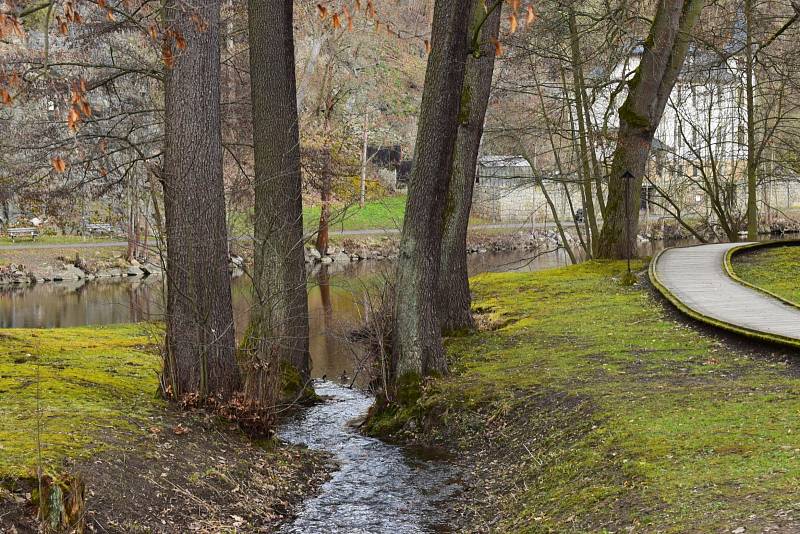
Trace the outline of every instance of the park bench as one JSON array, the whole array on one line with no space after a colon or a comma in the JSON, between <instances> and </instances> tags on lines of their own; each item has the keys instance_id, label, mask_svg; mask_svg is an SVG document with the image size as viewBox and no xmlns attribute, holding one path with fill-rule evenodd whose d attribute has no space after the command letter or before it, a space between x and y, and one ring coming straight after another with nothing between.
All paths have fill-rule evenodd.
<instances>
[{"instance_id":1,"label":"park bench","mask_svg":"<svg viewBox=\"0 0 800 534\"><path fill-rule=\"evenodd\" d=\"M31 227L29 228L9 228L7 231L8 235L11 239L13 243L16 238L23 237L30 237L34 242L39 233L36 228Z\"/></svg>"},{"instance_id":2,"label":"park bench","mask_svg":"<svg viewBox=\"0 0 800 534\"><path fill-rule=\"evenodd\" d=\"M113 226L108 223L91 223L85 225L85 231L90 235L109 235L113 234Z\"/></svg>"}]
</instances>

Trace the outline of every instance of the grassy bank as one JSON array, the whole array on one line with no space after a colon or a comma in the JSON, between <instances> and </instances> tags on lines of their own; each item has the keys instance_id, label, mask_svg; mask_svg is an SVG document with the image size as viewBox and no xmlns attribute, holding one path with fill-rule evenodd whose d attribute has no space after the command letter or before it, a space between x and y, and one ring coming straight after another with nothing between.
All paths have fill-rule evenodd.
<instances>
[{"instance_id":1,"label":"grassy bank","mask_svg":"<svg viewBox=\"0 0 800 534\"><path fill-rule=\"evenodd\" d=\"M55 469L66 458L78 459L95 453L106 445L100 438L106 429L129 431L161 404L156 400L157 374L161 360L148 346L150 340L140 326L114 326L116 327L42 330L0 330L0 389L4 394L0 396L0 443L3 449L0 458L0 478L32 476L38 461L37 432L38 425L42 460L47 469Z\"/></svg>"},{"instance_id":2,"label":"grassy bank","mask_svg":"<svg viewBox=\"0 0 800 534\"><path fill-rule=\"evenodd\" d=\"M766 248L738 254L733 257L733 267L736 274L748 282L771 292L793 302L800 303L800 246L785 246L787 247Z\"/></svg>"},{"instance_id":3,"label":"grassy bank","mask_svg":"<svg viewBox=\"0 0 800 534\"><path fill-rule=\"evenodd\" d=\"M358 205L333 205L332 210L333 215L331 225L331 231L377 229L401 229L404 216L406 199L406 195L396 195L366 202L363 208ZM314 206L304 206L303 211L304 228L308 231L312 231L318 228L321 206Z\"/></svg>"},{"instance_id":4,"label":"grassy bank","mask_svg":"<svg viewBox=\"0 0 800 534\"><path fill-rule=\"evenodd\" d=\"M708 532L782 525L800 501L797 483L800 473L800 378L794 364L748 352L703 334L679 320L645 289L621 287L616 278L625 270L623 264L590 262L584 265L530 274L488 274L474 278L475 303L484 329L480 334L447 340L454 376L428 386L415 411L427 414L398 433L453 446L465 456L471 473L471 501L465 512L471 530L507 532L602 532L607 531ZM403 420L379 419L385 430Z\"/></svg>"},{"instance_id":5,"label":"grassy bank","mask_svg":"<svg viewBox=\"0 0 800 534\"><path fill-rule=\"evenodd\" d=\"M157 398L160 357L152 344L162 336L156 329L143 325L39 330L25 329L0 330L0 532L16 527L21 532L35 531L35 515L29 499L36 489L36 468L57 477L65 474L79 476L86 484L88 498L86 514L93 531L136 532L220 532L269 530L290 514L296 505L325 480L327 471L321 455L298 449L252 442L233 424L201 412L179 412Z\"/></svg>"}]
</instances>

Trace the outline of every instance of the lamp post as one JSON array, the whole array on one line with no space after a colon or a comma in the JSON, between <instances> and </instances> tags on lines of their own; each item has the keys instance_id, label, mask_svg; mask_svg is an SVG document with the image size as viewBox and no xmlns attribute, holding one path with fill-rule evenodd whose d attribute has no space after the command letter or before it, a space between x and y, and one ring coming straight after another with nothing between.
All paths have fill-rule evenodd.
<instances>
[{"instance_id":1,"label":"lamp post","mask_svg":"<svg viewBox=\"0 0 800 534\"><path fill-rule=\"evenodd\" d=\"M630 219L629 201L630 191L630 183L634 176L628 169L622 176L625 182L625 210L626 232L626 247L627 269L629 279L631 275L631 258L632 250L631 252Z\"/></svg>"}]
</instances>

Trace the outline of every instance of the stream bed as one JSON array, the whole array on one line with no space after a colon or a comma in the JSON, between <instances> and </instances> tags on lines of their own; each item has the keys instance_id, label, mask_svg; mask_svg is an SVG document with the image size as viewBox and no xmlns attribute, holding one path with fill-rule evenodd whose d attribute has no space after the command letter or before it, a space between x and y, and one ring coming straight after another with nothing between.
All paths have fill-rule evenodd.
<instances>
[{"instance_id":1,"label":"stream bed","mask_svg":"<svg viewBox=\"0 0 800 534\"><path fill-rule=\"evenodd\" d=\"M280 429L278 435L283 441L331 453L338 466L331 479L320 488L319 494L304 503L296 519L281 530L281 534L371 533L413 533L449 532L442 510L461 490L456 469L443 460L418 459L401 448L361 434L350 423L363 417L373 402L373 398L363 392L323 380L318 380L313 384L316 391L325 401L310 408Z\"/></svg>"}]
</instances>

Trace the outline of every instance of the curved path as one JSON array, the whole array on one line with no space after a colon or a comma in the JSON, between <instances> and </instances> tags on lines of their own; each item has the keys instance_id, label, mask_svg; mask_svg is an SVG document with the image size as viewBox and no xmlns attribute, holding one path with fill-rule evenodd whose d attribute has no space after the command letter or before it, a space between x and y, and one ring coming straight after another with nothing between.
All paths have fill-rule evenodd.
<instances>
[{"instance_id":1,"label":"curved path","mask_svg":"<svg viewBox=\"0 0 800 534\"><path fill-rule=\"evenodd\" d=\"M730 276L726 267L726 256L729 250L747 245L747 243L727 243L668 249L654 258L650 268L651 280L661 292L683 312L703 322L748 336L800 347L800 309L766 293L739 283Z\"/></svg>"}]
</instances>

